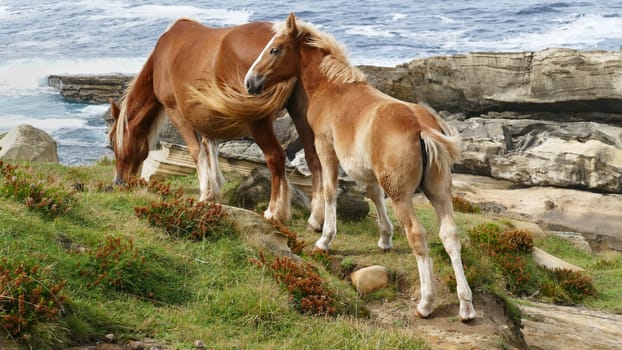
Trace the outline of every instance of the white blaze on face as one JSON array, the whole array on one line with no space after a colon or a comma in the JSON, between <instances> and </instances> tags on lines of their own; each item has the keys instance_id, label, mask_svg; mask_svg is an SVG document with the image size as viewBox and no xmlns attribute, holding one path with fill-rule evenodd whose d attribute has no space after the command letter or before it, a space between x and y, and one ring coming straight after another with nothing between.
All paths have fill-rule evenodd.
<instances>
[{"instance_id":1,"label":"white blaze on face","mask_svg":"<svg viewBox=\"0 0 622 350\"><path fill-rule=\"evenodd\" d=\"M253 63L249 69L244 79L244 84L246 85L256 66L258 64L265 53L272 44L276 38L278 36L276 35L275 34L264 48L260 54Z\"/></svg>"}]
</instances>

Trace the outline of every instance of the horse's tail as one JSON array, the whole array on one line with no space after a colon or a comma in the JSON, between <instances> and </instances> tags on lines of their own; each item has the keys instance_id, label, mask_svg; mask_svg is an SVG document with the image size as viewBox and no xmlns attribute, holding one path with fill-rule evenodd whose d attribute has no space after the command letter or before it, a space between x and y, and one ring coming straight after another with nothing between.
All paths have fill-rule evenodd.
<instances>
[{"instance_id":1,"label":"horse's tail","mask_svg":"<svg viewBox=\"0 0 622 350\"><path fill-rule=\"evenodd\" d=\"M274 116L278 110L283 109L293 90L296 80L290 79L274 86L257 95L251 95L225 83L219 84L214 76L210 76L207 81L202 81L199 87L189 86L189 103L197 105L196 107L204 111L214 119L212 125L218 131L235 130L253 121Z\"/></svg>"},{"instance_id":2,"label":"horse's tail","mask_svg":"<svg viewBox=\"0 0 622 350\"><path fill-rule=\"evenodd\" d=\"M159 130L165 120L165 116L163 107L157 99L153 84L154 62L152 53L147 60L138 74L129 83L120 100L119 115L117 119L116 136L117 146L120 150L123 144L124 132L128 127L129 119L136 118L150 118L150 120L145 120L149 125L149 132L148 136L150 149L154 148Z\"/></svg>"},{"instance_id":3,"label":"horse's tail","mask_svg":"<svg viewBox=\"0 0 622 350\"><path fill-rule=\"evenodd\" d=\"M421 138L423 141L427 155L428 164L425 166L435 166L444 174L450 172L452 165L460 161L461 157L461 141L456 129L447 123L429 106L422 105L435 119L438 124L438 128L423 128L421 131Z\"/></svg>"}]
</instances>

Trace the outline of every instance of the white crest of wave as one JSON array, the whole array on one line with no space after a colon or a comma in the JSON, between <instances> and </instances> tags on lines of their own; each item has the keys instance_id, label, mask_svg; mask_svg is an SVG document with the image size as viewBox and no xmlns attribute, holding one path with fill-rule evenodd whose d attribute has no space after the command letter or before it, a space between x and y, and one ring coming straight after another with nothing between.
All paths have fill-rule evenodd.
<instances>
[{"instance_id":1,"label":"white crest of wave","mask_svg":"<svg viewBox=\"0 0 622 350\"><path fill-rule=\"evenodd\" d=\"M52 118L40 119L22 116L3 116L0 120L0 130L9 130L19 125L26 124L50 133L63 128L76 129L83 127L87 121L75 118Z\"/></svg>"},{"instance_id":2,"label":"white crest of wave","mask_svg":"<svg viewBox=\"0 0 622 350\"><path fill-rule=\"evenodd\" d=\"M370 37L394 37L395 35L389 31L381 29L379 26L371 25L355 25L346 30L346 34L355 35L360 35Z\"/></svg>"},{"instance_id":3,"label":"white crest of wave","mask_svg":"<svg viewBox=\"0 0 622 350\"><path fill-rule=\"evenodd\" d=\"M98 9L101 13L91 16L90 19L97 20L112 18L116 18L137 19L142 21L156 19L165 19L174 20L181 17L189 17L201 21L205 21L216 22L223 25L234 25L243 24L248 22L253 12L249 10L236 10L216 8L207 9L188 5L158 5L152 4L148 5L134 6L122 1L84 1L85 6L94 7Z\"/></svg>"},{"instance_id":4,"label":"white crest of wave","mask_svg":"<svg viewBox=\"0 0 622 350\"><path fill-rule=\"evenodd\" d=\"M462 42L446 42L444 47L458 47L462 46L471 50L508 51L535 51L549 48L570 47L582 50L597 49L602 42L609 40L622 40L622 17L606 17L599 15L583 15L569 21L559 20L543 27L541 32L520 33L512 37L507 37L499 41L476 41L466 40Z\"/></svg>"}]
</instances>

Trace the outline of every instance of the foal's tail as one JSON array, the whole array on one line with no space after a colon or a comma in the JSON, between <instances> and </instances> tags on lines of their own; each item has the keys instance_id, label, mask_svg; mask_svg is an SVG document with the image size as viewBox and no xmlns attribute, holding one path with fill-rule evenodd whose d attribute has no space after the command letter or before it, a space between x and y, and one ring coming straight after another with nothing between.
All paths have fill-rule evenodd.
<instances>
[{"instance_id":1,"label":"foal's tail","mask_svg":"<svg viewBox=\"0 0 622 350\"><path fill-rule=\"evenodd\" d=\"M448 174L451 170L452 165L460 161L461 157L461 143L460 138L455 128L448 124L430 107L426 105L422 105L435 119L440 128L423 128L421 131L421 137L424 143L428 157L428 166L436 166L442 174Z\"/></svg>"}]
</instances>

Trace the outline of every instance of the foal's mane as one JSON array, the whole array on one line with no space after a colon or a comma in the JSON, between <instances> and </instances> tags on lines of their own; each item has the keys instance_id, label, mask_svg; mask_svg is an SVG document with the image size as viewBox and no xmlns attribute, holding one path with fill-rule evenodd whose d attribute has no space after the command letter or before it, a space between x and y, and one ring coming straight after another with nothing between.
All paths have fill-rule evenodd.
<instances>
[{"instance_id":1,"label":"foal's mane","mask_svg":"<svg viewBox=\"0 0 622 350\"><path fill-rule=\"evenodd\" d=\"M327 79L345 83L365 82L367 77L357 68L350 64L347 52L343 45L338 42L332 35L321 31L311 24L300 20L296 19L296 26L298 30L298 39L304 40L304 43L308 46L321 49L327 53L320 65L320 71ZM273 30L277 36L286 35L288 30L285 22L274 23Z\"/></svg>"}]
</instances>

